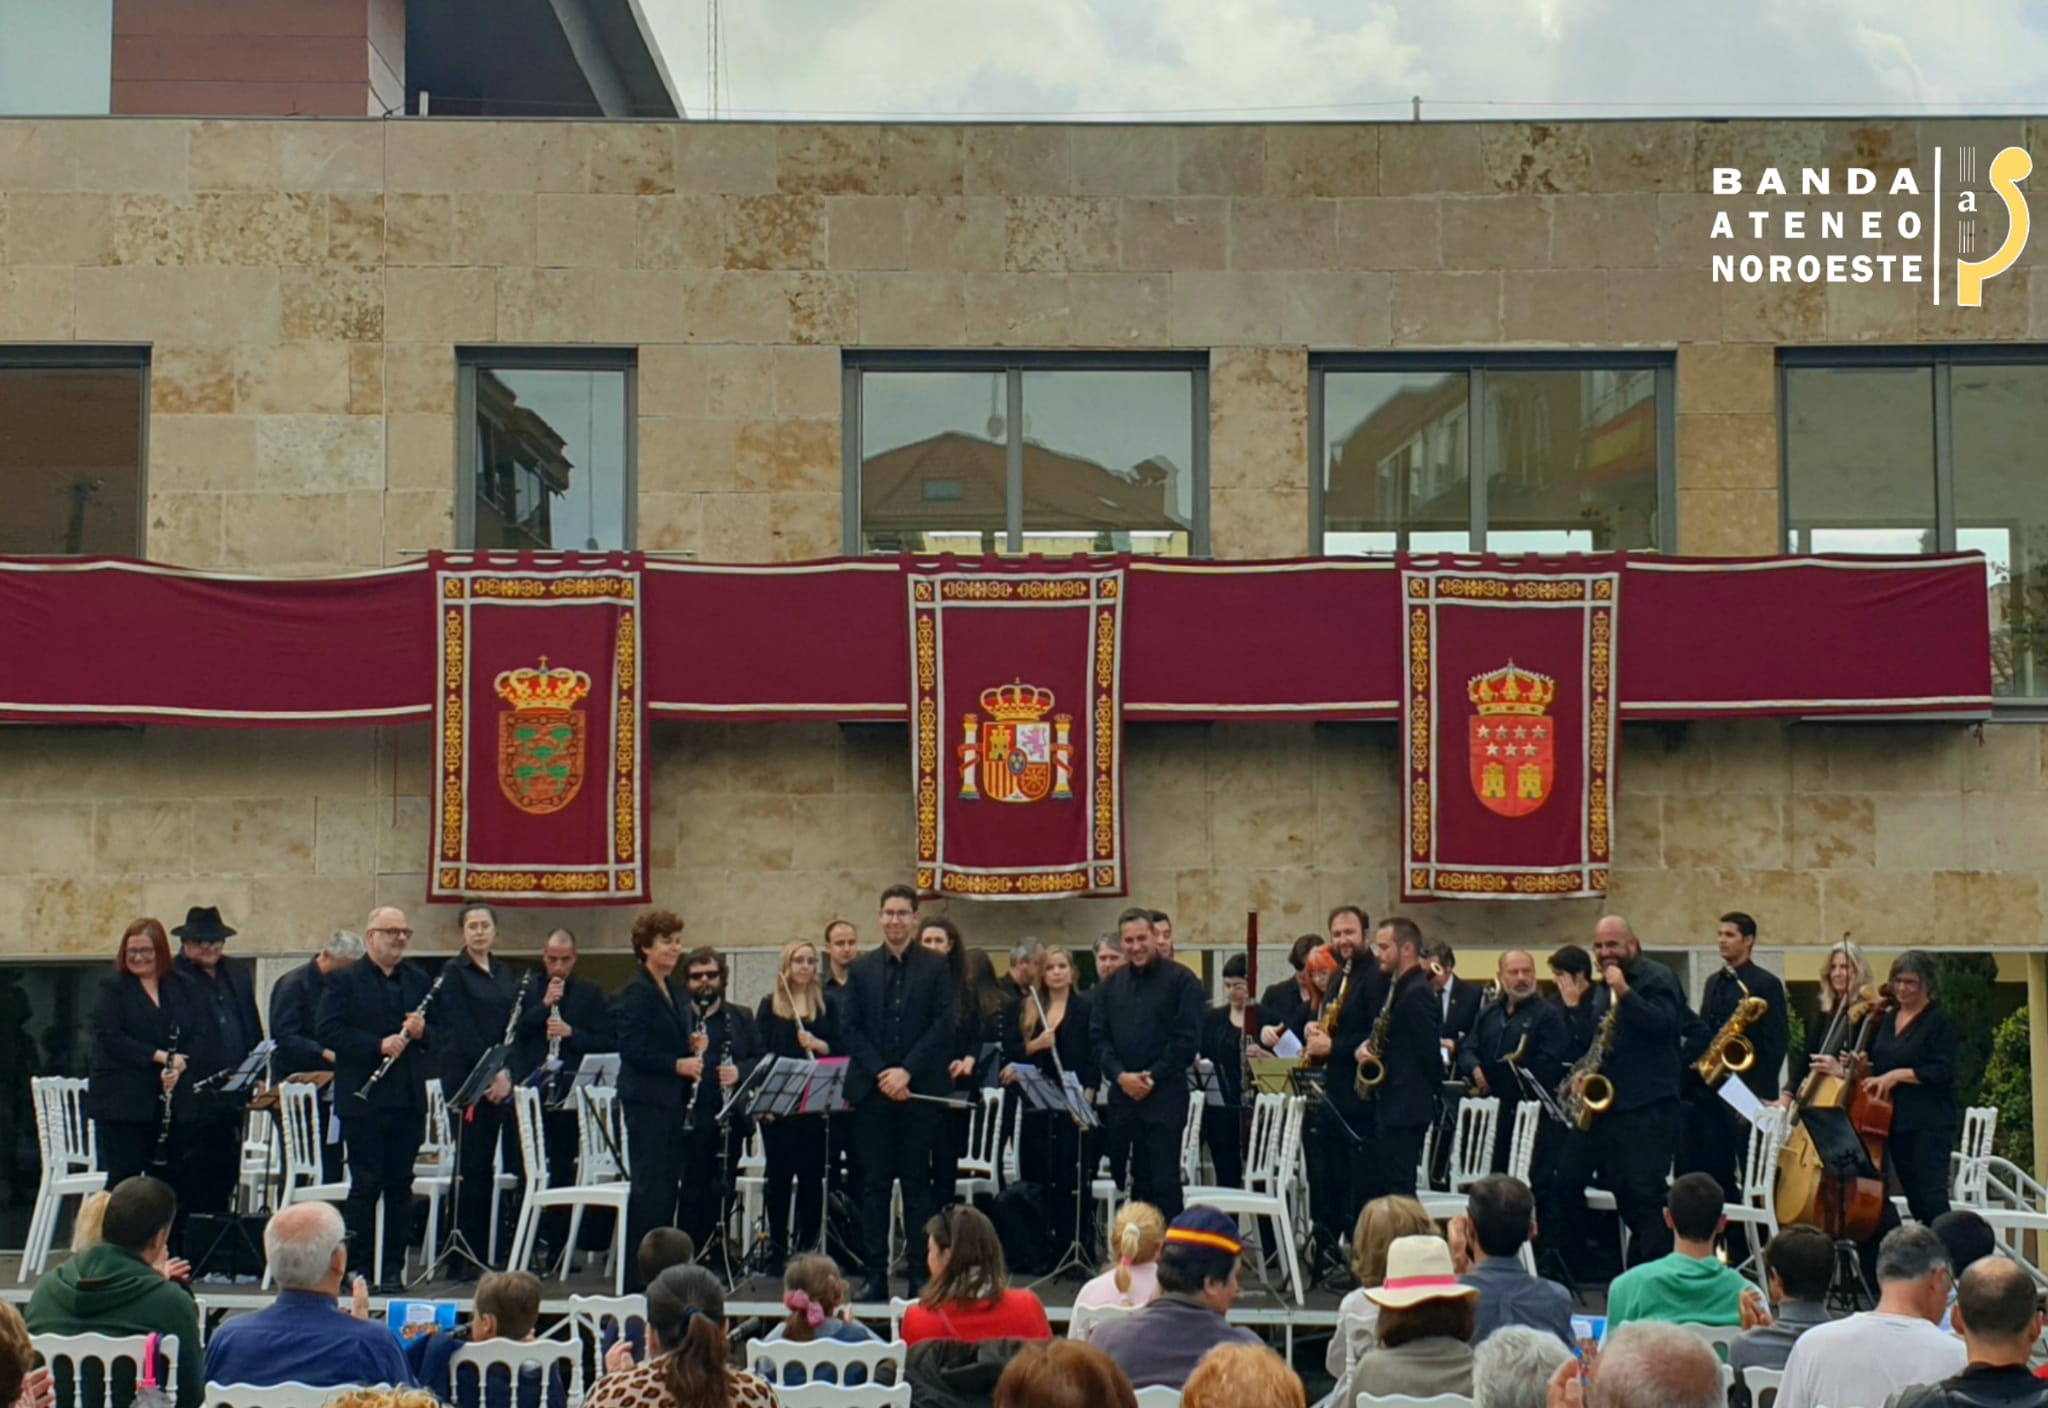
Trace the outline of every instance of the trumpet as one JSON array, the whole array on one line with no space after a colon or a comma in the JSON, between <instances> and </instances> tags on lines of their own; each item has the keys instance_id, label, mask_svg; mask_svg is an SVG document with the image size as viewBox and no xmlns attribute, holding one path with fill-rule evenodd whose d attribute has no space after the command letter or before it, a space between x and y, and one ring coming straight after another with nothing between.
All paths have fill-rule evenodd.
<instances>
[{"instance_id":1,"label":"trumpet","mask_svg":"<svg viewBox=\"0 0 2048 1408\"><path fill-rule=\"evenodd\" d=\"M1361 1100L1373 1098L1378 1088L1387 1079L1387 1070L1382 1053L1390 1025L1390 1012L1398 987L1398 979L1389 982L1388 992L1364 1048L1365 1055L1359 1064L1354 1086L1355 1093Z\"/></svg>"},{"instance_id":2,"label":"trumpet","mask_svg":"<svg viewBox=\"0 0 2048 1408\"><path fill-rule=\"evenodd\" d=\"M1693 1063L1693 1070L1711 1090L1730 1075L1746 1072L1755 1064L1756 1056L1754 1044L1744 1034L1749 1026L1763 1019L1769 1010L1767 1000L1752 995L1731 965L1724 966L1724 973L1735 980L1742 995L1734 1011L1714 1037L1703 1055Z\"/></svg>"},{"instance_id":3,"label":"trumpet","mask_svg":"<svg viewBox=\"0 0 2048 1408\"><path fill-rule=\"evenodd\" d=\"M355 1098L367 1102L371 1091L390 1071L411 1041L401 1026L399 1034L403 1041L399 1052L387 1055L365 1083L355 1094ZM436 975L426 995L409 1016L423 1018L447 977L448 968L444 965Z\"/></svg>"}]
</instances>

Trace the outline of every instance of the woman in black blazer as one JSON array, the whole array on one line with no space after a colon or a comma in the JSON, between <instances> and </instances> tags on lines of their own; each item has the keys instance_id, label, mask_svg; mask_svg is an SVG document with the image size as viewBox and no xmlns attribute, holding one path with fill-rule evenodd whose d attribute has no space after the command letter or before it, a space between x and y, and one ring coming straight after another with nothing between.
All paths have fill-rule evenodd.
<instances>
[{"instance_id":1,"label":"woman in black blazer","mask_svg":"<svg viewBox=\"0 0 2048 1408\"><path fill-rule=\"evenodd\" d=\"M967 971L966 954L961 933L949 918L933 917L920 922L916 943L946 959L951 973L951 1030L947 1045L948 1070L954 1093L974 1100L980 1084L975 1065L981 1041L981 1024L976 994ZM968 1147L975 1112L968 1110L942 1110L932 1144L930 1171L931 1207L937 1213L957 1201L958 1164Z\"/></svg>"},{"instance_id":2,"label":"woman in black blazer","mask_svg":"<svg viewBox=\"0 0 2048 1408\"><path fill-rule=\"evenodd\" d=\"M173 1090L173 1124L190 1113L189 1082L180 1082L190 1054L202 1034L199 1011L192 1002L185 980L173 970L167 932L158 920L144 917L129 925L117 950L116 971L103 983L93 1017L94 1047L85 1109L96 1124L99 1151L109 1190L122 1180L149 1171L162 1128L164 1090Z\"/></svg>"},{"instance_id":3,"label":"woman in black blazer","mask_svg":"<svg viewBox=\"0 0 2048 1408\"><path fill-rule=\"evenodd\" d=\"M672 977L683 956L683 921L671 911L654 910L636 917L631 942L641 969L615 999L615 1023L621 1057L617 1096L627 1131L631 1181L627 1213L627 1256L632 1256L648 1230L676 1224L684 1151L685 1081L695 1082L702 1071L704 1038L698 1033L686 988ZM629 1289L644 1290L635 1265L628 1265ZM700 1117L715 1116L715 1107Z\"/></svg>"},{"instance_id":4,"label":"woman in black blazer","mask_svg":"<svg viewBox=\"0 0 2048 1408\"><path fill-rule=\"evenodd\" d=\"M796 1194L796 1249L801 1253L817 1244L822 1224L828 1114L799 1114L761 1122L765 1166L770 1265L778 1268L789 1258L789 1212L792 1183ZM768 1056L807 1061L832 1056L837 1033L820 978L819 949L807 939L785 944L780 957L775 991L761 999L757 1012L757 1028Z\"/></svg>"},{"instance_id":5,"label":"woman in black blazer","mask_svg":"<svg viewBox=\"0 0 2048 1408\"><path fill-rule=\"evenodd\" d=\"M1063 1070L1076 1076L1091 1106L1099 1079L1099 1059L1091 1031L1091 997L1076 988L1072 955L1064 948L1047 948L1040 967L1040 987L1024 993L1004 1031L1004 1055L1007 1063L1033 1066L1057 1087ZM1053 1245L1064 1246L1073 1235L1077 1190L1077 1141L1082 1134L1068 1114L1035 1110L1026 1104L1017 1137L1021 1178L1046 1189L1046 1217ZM1092 1146L1082 1151L1083 1175L1095 1165Z\"/></svg>"}]
</instances>

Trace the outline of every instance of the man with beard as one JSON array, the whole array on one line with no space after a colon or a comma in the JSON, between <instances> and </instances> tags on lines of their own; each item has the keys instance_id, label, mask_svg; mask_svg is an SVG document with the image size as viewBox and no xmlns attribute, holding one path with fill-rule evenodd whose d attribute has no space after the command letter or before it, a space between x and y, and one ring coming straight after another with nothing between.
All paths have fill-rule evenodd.
<instances>
[{"instance_id":1,"label":"man with beard","mask_svg":"<svg viewBox=\"0 0 2048 1408\"><path fill-rule=\"evenodd\" d=\"M1306 1136L1312 1221L1316 1230L1316 1257L1331 1285L1343 1283L1349 1271L1351 1231L1366 1197L1367 1179L1360 1175L1373 1122L1372 1104L1356 1092L1356 1048L1367 1039L1386 996L1389 981L1366 946L1367 915L1359 905L1342 905L1331 911L1327 919L1328 951L1338 965L1313 1019L1304 1026L1304 1055L1327 1073L1327 1107L1319 1105Z\"/></svg>"},{"instance_id":2,"label":"man with beard","mask_svg":"<svg viewBox=\"0 0 2048 1408\"><path fill-rule=\"evenodd\" d=\"M739 1162L750 1124L736 1111L721 1125L717 1117L721 1105L762 1056L765 1050L750 1012L724 1002L728 972L722 953L702 946L685 957L684 966L688 991L699 1029L708 1037L702 1067L714 1084L697 1102L694 1081L684 1099L696 1102L695 1122L685 1141L677 1224L689 1235L702 1257L712 1244L714 1232L723 1234Z\"/></svg>"},{"instance_id":3,"label":"man with beard","mask_svg":"<svg viewBox=\"0 0 2048 1408\"><path fill-rule=\"evenodd\" d=\"M579 1139L577 1112L566 1096L584 1056L617 1050L608 998L598 986L575 976L578 953L574 934L558 928L549 935L541 953L545 987L522 1010L515 1031L514 1071L522 1078L540 1072L554 1050L557 1068L545 1075L541 1087L549 1185L559 1187L574 1183ZM545 1209L540 1222L541 1265L545 1267L554 1251L563 1250L570 1210L565 1206ZM593 1235L604 1232L602 1210L591 1210L584 1218L584 1238L599 1246Z\"/></svg>"},{"instance_id":4,"label":"man with beard","mask_svg":"<svg viewBox=\"0 0 2048 1408\"><path fill-rule=\"evenodd\" d=\"M1384 998L1388 1031L1377 1050L1369 1039L1378 1014L1368 1024L1368 1039L1358 1044L1350 1068L1339 1067L1332 1077L1340 1082L1366 1064L1369 1053L1382 1063L1386 1077L1368 1099L1374 1118L1373 1148L1365 1169L1371 1181L1366 1196L1415 1196L1420 1155L1427 1129L1433 1118L1441 1077L1440 1006L1421 956L1425 943L1417 925L1403 916L1383 921L1372 940L1378 969L1391 986L1391 1003Z\"/></svg>"},{"instance_id":5,"label":"man with beard","mask_svg":"<svg viewBox=\"0 0 2048 1408\"><path fill-rule=\"evenodd\" d=\"M1458 1056L1458 1069L1480 1097L1497 1097L1501 1103L1491 1167L1495 1173L1506 1172L1516 1110L1525 1098L1525 1089L1515 1070L1519 1068L1544 1089L1554 1091L1565 1070L1566 1029L1562 1013L1539 996L1533 955L1518 949L1502 954L1497 968L1497 999L1481 1010ZM1540 1200L1548 1185L1548 1166L1540 1152L1531 1163L1530 1181ZM1538 1120L1538 1151L1550 1133L1545 1122Z\"/></svg>"},{"instance_id":6,"label":"man with beard","mask_svg":"<svg viewBox=\"0 0 2048 1408\"><path fill-rule=\"evenodd\" d=\"M1091 1008L1091 1026L1105 1086L1110 1089L1106 1135L1114 1164L1117 1149L1128 1150L1132 1198L1153 1204L1169 1220L1182 1209L1179 1144L1188 1106L1187 1076L1198 1052L1204 1003L1199 982L1187 968L1156 956L1150 911L1133 908L1120 913L1118 927L1126 963L1102 988Z\"/></svg>"},{"instance_id":7,"label":"man with beard","mask_svg":"<svg viewBox=\"0 0 2048 1408\"><path fill-rule=\"evenodd\" d=\"M193 1034L193 1077L200 1080L237 1067L264 1037L255 1001L253 969L245 962L224 956L224 942L237 932L223 922L218 907L193 907L172 935L182 941L182 951L172 966L185 977L197 1007L207 1015L206 1030ZM183 1247L183 1229L192 1214L218 1214L228 1212L239 1177L243 1126L248 1096L212 1091L195 1096L192 1116L179 1135L176 1182L179 1198L172 1246Z\"/></svg>"}]
</instances>

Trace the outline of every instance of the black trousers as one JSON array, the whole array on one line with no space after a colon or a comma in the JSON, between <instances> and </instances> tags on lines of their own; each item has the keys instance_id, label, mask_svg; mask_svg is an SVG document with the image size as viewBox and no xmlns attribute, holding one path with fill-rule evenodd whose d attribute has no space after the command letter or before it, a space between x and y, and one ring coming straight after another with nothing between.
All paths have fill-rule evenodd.
<instances>
[{"instance_id":1,"label":"black trousers","mask_svg":"<svg viewBox=\"0 0 2048 1408\"><path fill-rule=\"evenodd\" d=\"M1595 1117L1591 1130L1573 1133L1566 1142L1552 1188L1553 1216L1568 1257L1579 1256L1590 1238L1591 1216L1583 1192L1593 1175L1615 1197L1619 1218L1629 1232L1628 1266L1665 1257L1672 1249L1672 1234L1663 1217L1668 1186L1666 1180L1678 1141L1685 1105L1676 1098L1627 1111L1612 1110Z\"/></svg>"},{"instance_id":2,"label":"black trousers","mask_svg":"<svg viewBox=\"0 0 2048 1408\"><path fill-rule=\"evenodd\" d=\"M817 1244L822 1221L826 1155L826 1115L793 1115L762 1123L768 1227L771 1257L778 1264L793 1252L811 1251ZM790 1210L792 1186L795 1193L795 1243L790 1242Z\"/></svg>"},{"instance_id":3,"label":"black trousers","mask_svg":"<svg viewBox=\"0 0 2048 1408\"><path fill-rule=\"evenodd\" d=\"M901 1184L909 1280L914 1289L924 1282L924 1226L935 1210L931 1204L930 1158L940 1107L921 1101L892 1101L875 1089L856 1104L849 1122L852 1129L853 1166L861 1185L859 1204L864 1275L871 1284L886 1279L889 1266L889 1236L893 1186Z\"/></svg>"},{"instance_id":4,"label":"black trousers","mask_svg":"<svg viewBox=\"0 0 2048 1408\"><path fill-rule=\"evenodd\" d=\"M1677 1174L1703 1172L1713 1176L1722 1189L1724 1202L1739 1202L1742 1194L1742 1161L1747 1148L1748 1124L1714 1091L1701 1091L1682 1105L1682 1127L1678 1145ZM1727 1233L1727 1251L1732 1265L1748 1257L1749 1246L1744 1227L1732 1224ZM1945 1175L1948 1154L1943 1150Z\"/></svg>"},{"instance_id":5,"label":"black trousers","mask_svg":"<svg viewBox=\"0 0 2048 1408\"><path fill-rule=\"evenodd\" d=\"M1243 1173L1242 1112L1237 1106L1204 1107L1201 1116L1201 1130L1203 1143L1210 1157L1217 1185L1227 1187L1243 1187Z\"/></svg>"},{"instance_id":6,"label":"black trousers","mask_svg":"<svg viewBox=\"0 0 2048 1408\"><path fill-rule=\"evenodd\" d=\"M1044 1206L1050 1243L1063 1249L1075 1236L1077 1155L1081 1155L1081 1134L1067 1114L1025 1109L1022 1113L1018 1147L1019 1167L1023 1182L1035 1184L1044 1190ZM1085 1247L1092 1239L1085 1221L1080 1230Z\"/></svg>"},{"instance_id":7,"label":"black trousers","mask_svg":"<svg viewBox=\"0 0 2048 1408\"><path fill-rule=\"evenodd\" d=\"M1169 1222L1183 1210L1180 1146L1182 1120L1142 1119L1131 1106L1111 1107L1108 1124L1113 1145L1120 1135L1128 1149L1131 1199L1152 1204Z\"/></svg>"},{"instance_id":8,"label":"black trousers","mask_svg":"<svg viewBox=\"0 0 2048 1408\"><path fill-rule=\"evenodd\" d=\"M1378 1127L1371 1141L1369 1157L1364 1161L1371 1180L1367 1189L1367 1199L1388 1196L1416 1197L1418 1169L1428 1125L1398 1127Z\"/></svg>"},{"instance_id":9,"label":"black trousers","mask_svg":"<svg viewBox=\"0 0 2048 1408\"><path fill-rule=\"evenodd\" d=\"M631 1168L627 1213L628 1290L638 1292L646 1289L637 1272L637 1249L648 1230L676 1225L680 1181L685 1161L682 1110L634 1102L621 1102L626 1127Z\"/></svg>"},{"instance_id":10,"label":"black trousers","mask_svg":"<svg viewBox=\"0 0 2048 1408\"><path fill-rule=\"evenodd\" d=\"M351 1266L374 1284L396 1279L404 1264L404 1251L410 1239L413 1170L424 1135L424 1112L418 1107L381 1107L345 1115L342 1124L352 1188L342 1208L349 1235ZM374 1266L376 1210L381 1202L385 1213L385 1265Z\"/></svg>"},{"instance_id":11,"label":"black trousers","mask_svg":"<svg viewBox=\"0 0 2048 1408\"><path fill-rule=\"evenodd\" d=\"M179 1214L229 1212L240 1173L243 1120L238 1112L231 1117L185 1124L173 1130L178 1168Z\"/></svg>"},{"instance_id":12,"label":"black trousers","mask_svg":"<svg viewBox=\"0 0 2048 1408\"><path fill-rule=\"evenodd\" d=\"M1357 1169L1369 1147L1359 1145L1323 1110L1310 1115L1311 1125L1305 1137L1311 1220L1322 1243L1342 1250L1350 1247L1354 1213L1353 1192Z\"/></svg>"},{"instance_id":13,"label":"black trousers","mask_svg":"<svg viewBox=\"0 0 2048 1408\"><path fill-rule=\"evenodd\" d=\"M125 1179L151 1172L151 1162L158 1140L159 1122L119 1121L96 1119L94 1123L101 1163L106 1172L106 1186L109 1190Z\"/></svg>"},{"instance_id":14,"label":"black trousers","mask_svg":"<svg viewBox=\"0 0 2048 1408\"><path fill-rule=\"evenodd\" d=\"M1949 1191L1950 1157L1956 1131L1947 1129L1900 1132L1895 1129L1888 1138L1885 1153L1887 1183L1895 1177L1915 1220L1926 1225L1950 1209Z\"/></svg>"},{"instance_id":15,"label":"black trousers","mask_svg":"<svg viewBox=\"0 0 2048 1408\"><path fill-rule=\"evenodd\" d=\"M935 1210L942 1210L958 1201L958 1171L960 1159L965 1155L971 1138L974 1110L939 1109L932 1144L929 1175L931 1207ZM980 1098L973 1092L968 1092L969 1098Z\"/></svg>"},{"instance_id":16,"label":"black trousers","mask_svg":"<svg viewBox=\"0 0 2048 1408\"><path fill-rule=\"evenodd\" d=\"M475 1256L481 1260L489 1257L492 1194L497 1164L493 1154L514 1137L508 1101L502 1105L483 1100L465 1115L451 1110L451 1116L458 1120L457 1135L460 1145L460 1186L457 1192L456 1224ZM521 1168L518 1150L514 1147L506 1150L504 1170L517 1174ZM500 1200L500 1212L518 1206L516 1194Z\"/></svg>"},{"instance_id":17,"label":"black trousers","mask_svg":"<svg viewBox=\"0 0 2048 1408\"><path fill-rule=\"evenodd\" d=\"M698 1126L682 1143L682 1160L676 1224L690 1235L700 1254L710 1245L715 1234L726 1227L726 1215L731 1208L745 1136L740 1120L734 1116L722 1130L715 1119L716 1107L699 1111ZM740 1251L744 1251L744 1238L751 1233L743 1228ZM721 1140L727 1156L721 1166ZM705 1098L709 1106L715 1092L708 1092Z\"/></svg>"}]
</instances>

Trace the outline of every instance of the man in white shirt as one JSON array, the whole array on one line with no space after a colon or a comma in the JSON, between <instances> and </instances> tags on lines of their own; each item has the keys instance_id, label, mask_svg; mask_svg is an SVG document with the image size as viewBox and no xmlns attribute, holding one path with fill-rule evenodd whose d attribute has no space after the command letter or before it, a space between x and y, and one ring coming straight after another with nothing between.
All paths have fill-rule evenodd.
<instances>
[{"instance_id":1,"label":"man in white shirt","mask_svg":"<svg viewBox=\"0 0 2048 1408\"><path fill-rule=\"evenodd\" d=\"M1901 1389L1942 1381L1964 1369L1968 1357L1962 1341L1938 1328L1947 1307L1951 1276L1947 1251L1940 1238L1922 1224L1897 1227L1882 1242L1876 1262L1880 1302L1875 1310L1809 1329L1792 1345L1776 1408L1875 1408Z\"/></svg>"}]
</instances>

